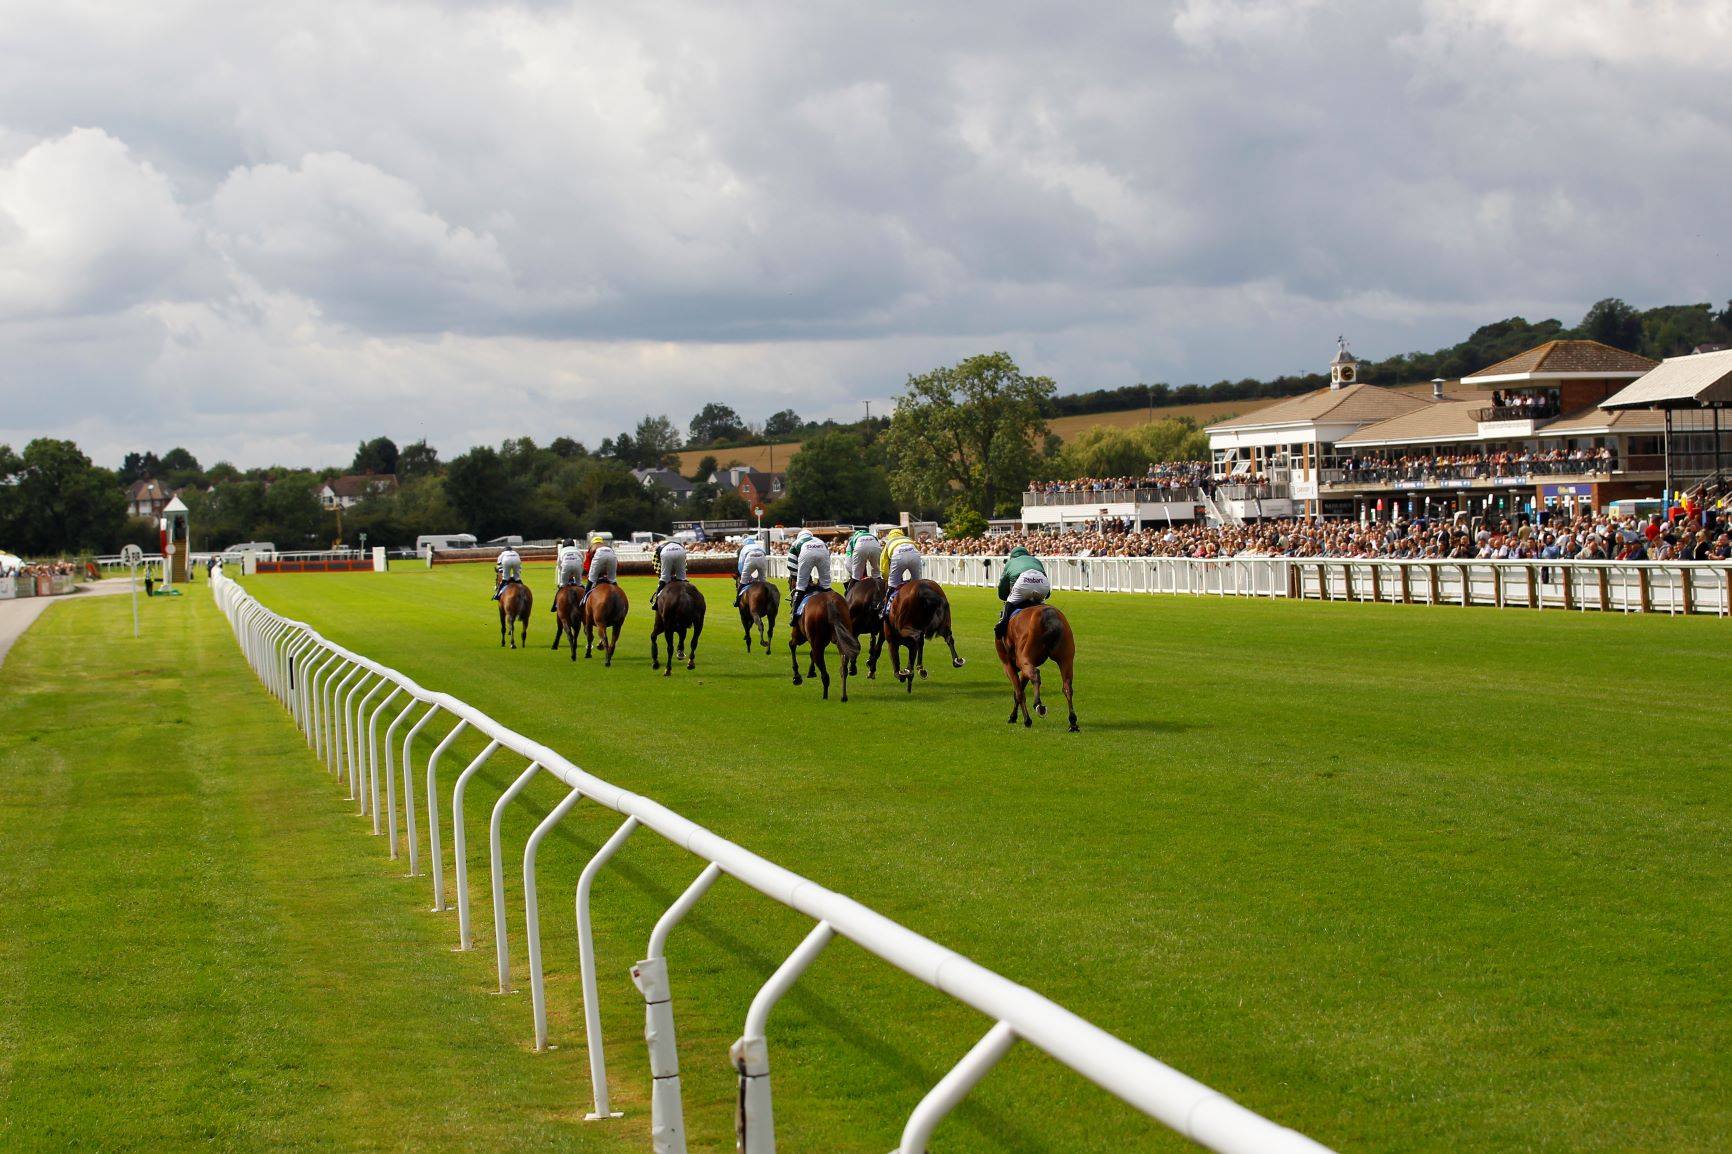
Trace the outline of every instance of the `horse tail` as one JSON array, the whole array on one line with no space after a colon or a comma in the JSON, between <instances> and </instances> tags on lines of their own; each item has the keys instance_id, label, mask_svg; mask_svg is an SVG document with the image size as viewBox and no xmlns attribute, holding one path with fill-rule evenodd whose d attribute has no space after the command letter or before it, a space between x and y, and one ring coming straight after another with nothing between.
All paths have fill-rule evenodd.
<instances>
[{"instance_id":1,"label":"horse tail","mask_svg":"<svg viewBox=\"0 0 1732 1154\"><path fill-rule=\"evenodd\" d=\"M826 614L832 633L833 640L843 657L849 659L857 658L862 650L859 642L852 630L846 613L840 599L832 596L826 599Z\"/></svg>"},{"instance_id":2,"label":"horse tail","mask_svg":"<svg viewBox=\"0 0 1732 1154\"><path fill-rule=\"evenodd\" d=\"M1065 624L1061 613L1051 605L1042 608L1041 637L1046 653L1050 655L1057 650L1064 638Z\"/></svg>"}]
</instances>

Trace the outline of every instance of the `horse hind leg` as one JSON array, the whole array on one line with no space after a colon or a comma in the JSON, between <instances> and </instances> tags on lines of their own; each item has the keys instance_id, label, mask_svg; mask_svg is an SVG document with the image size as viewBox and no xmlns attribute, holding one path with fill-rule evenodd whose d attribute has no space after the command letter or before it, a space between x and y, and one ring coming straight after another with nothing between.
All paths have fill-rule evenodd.
<instances>
[{"instance_id":1,"label":"horse hind leg","mask_svg":"<svg viewBox=\"0 0 1732 1154\"><path fill-rule=\"evenodd\" d=\"M659 627L652 629L651 639L652 657L652 670L656 670L660 668L658 649Z\"/></svg>"},{"instance_id":2,"label":"horse hind leg","mask_svg":"<svg viewBox=\"0 0 1732 1154\"><path fill-rule=\"evenodd\" d=\"M921 636L914 642L914 652L913 661L917 668L920 678L924 679L928 678L928 672L924 664L924 647L927 637Z\"/></svg>"},{"instance_id":3,"label":"horse hind leg","mask_svg":"<svg viewBox=\"0 0 1732 1154\"><path fill-rule=\"evenodd\" d=\"M692 625L690 647L688 652L686 668L690 671L695 669L696 654L702 630L702 622L700 620Z\"/></svg>"},{"instance_id":4,"label":"horse hind leg","mask_svg":"<svg viewBox=\"0 0 1732 1154\"><path fill-rule=\"evenodd\" d=\"M803 679L799 667L797 648L798 644L797 638L791 635L789 641L789 649L792 668L792 676L793 684L797 686L803 684Z\"/></svg>"},{"instance_id":5,"label":"horse hind leg","mask_svg":"<svg viewBox=\"0 0 1732 1154\"><path fill-rule=\"evenodd\" d=\"M1042 681L1039 670L1031 664L1025 667L1025 674L1034 691L1034 707L1037 714L1043 717L1047 715L1047 709L1042 699Z\"/></svg>"},{"instance_id":6,"label":"horse hind leg","mask_svg":"<svg viewBox=\"0 0 1732 1154\"><path fill-rule=\"evenodd\" d=\"M811 645L810 652L814 667L821 679L822 691L822 699L827 701L831 680L823 651L824 643L816 643Z\"/></svg>"},{"instance_id":7,"label":"horse hind leg","mask_svg":"<svg viewBox=\"0 0 1732 1154\"><path fill-rule=\"evenodd\" d=\"M946 628L942 635L947 644L951 655L953 668L963 668L967 662L958 654L951 629Z\"/></svg>"},{"instance_id":8,"label":"horse hind leg","mask_svg":"<svg viewBox=\"0 0 1732 1154\"><path fill-rule=\"evenodd\" d=\"M621 626L617 624L611 628L611 639L609 639L608 631L604 628L604 642L606 646L606 655L603 667L611 667L611 662L617 647Z\"/></svg>"},{"instance_id":9,"label":"horse hind leg","mask_svg":"<svg viewBox=\"0 0 1732 1154\"><path fill-rule=\"evenodd\" d=\"M1081 732L1074 706L1073 683L1073 660L1066 658L1059 661L1062 691L1067 703L1069 726L1069 732Z\"/></svg>"}]
</instances>

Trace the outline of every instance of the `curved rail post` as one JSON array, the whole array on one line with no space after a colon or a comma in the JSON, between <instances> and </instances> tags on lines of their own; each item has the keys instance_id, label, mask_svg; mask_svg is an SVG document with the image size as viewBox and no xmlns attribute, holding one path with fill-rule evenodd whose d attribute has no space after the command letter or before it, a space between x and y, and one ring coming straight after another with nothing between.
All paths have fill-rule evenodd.
<instances>
[{"instance_id":1,"label":"curved rail post","mask_svg":"<svg viewBox=\"0 0 1732 1154\"><path fill-rule=\"evenodd\" d=\"M444 753L468 727L467 719L459 719L458 723L433 751L429 761L426 780L426 808L429 825L430 865L433 881L434 904L431 912L443 912L446 908L443 897L443 870L440 839L440 821L436 795L438 763Z\"/></svg>"},{"instance_id":2,"label":"curved rail post","mask_svg":"<svg viewBox=\"0 0 1732 1154\"><path fill-rule=\"evenodd\" d=\"M440 710L440 706L434 702L428 710L411 728L404 738L402 749L405 830L409 863L409 877L418 876L418 838L416 822L412 767L412 748L415 738ZM394 842L396 832L392 825L392 837Z\"/></svg>"},{"instance_id":3,"label":"curved rail post","mask_svg":"<svg viewBox=\"0 0 1732 1154\"><path fill-rule=\"evenodd\" d=\"M574 788L533 830L525 845L523 862L524 895L527 946L534 1025L534 1050L539 1053L547 1049L547 1020L543 974L538 899L536 888L536 860L540 845L546 836L583 798L582 790Z\"/></svg>"},{"instance_id":4,"label":"curved rail post","mask_svg":"<svg viewBox=\"0 0 1732 1154\"><path fill-rule=\"evenodd\" d=\"M329 743L326 730L328 713L326 701L326 693L344 659L339 653L329 649L320 651L325 655L315 669L309 691L312 696L311 704L312 722L309 735L316 755L322 760L328 759Z\"/></svg>"},{"instance_id":5,"label":"curved rail post","mask_svg":"<svg viewBox=\"0 0 1732 1154\"><path fill-rule=\"evenodd\" d=\"M326 676L327 667L339 657L335 653L315 646L304 676L307 698L304 706L302 723L308 745L318 757L323 757L322 692L322 683Z\"/></svg>"},{"instance_id":6,"label":"curved rail post","mask_svg":"<svg viewBox=\"0 0 1732 1154\"><path fill-rule=\"evenodd\" d=\"M911 1113L902 1133L898 1149L891 1154L927 1154L927 1144L938 1125L1010 1050L1017 1040L1015 1032L1007 1023L1000 1021L994 1025L928 1093Z\"/></svg>"},{"instance_id":7,"label":"curved rail post","mask_svg":"<svg viewBox=\"0 0 1732 1154\"><path fill-rule=\"evenodd\" d=\"M397 857L396 801L392 751L393 736L400 725L420 703L412 695L386 729L383 747L384 776L386 784L386 809L387 817L386 832L388 839L388 857L394 861ZM377 825L377 785L375 780L374 790L375 820Z\"/></svg>"},{"instance_id":8,"label":"curved rail post","mask_svg":"<svg viewBox=\"0 0 1732 1154\"><path fill-rule=\"evenodd\" d=\"M383 678L362 666L362 675L345 695L342 710L342 719L345 735L340 751L339 776L346 778L349 790L347 800L356 800L359 796L361 806L360 813L365 813L365 796L359 788L359 742L360 716L367 700L384 682ZM368 691L357 704L355 697L364 687ZM368 683L376 677L378 683L368 689ZM346 752L346 762L340 759Z\"/></svg>"},{"instance_id":9,"label":"curved rail post","mask_svg":"<svg viewBox=\"0 0 1732 1154\"><path fill-rule=\"evenodd\" d=\"M730 1049L730 1059L739 1074L740 1109L737 1121L738 1149L744 1154L776 1154L766 1034L769 1013L834 937L834 930L828 922L820 921L766 982L755 997L748 1011L743 1034Z\"/></svg>"},{"instance_id":10,"label":"curved rail post","mask_svg":"<svg viewBox=\"0 0 1732 1154\"><path fill-rule=\"evenodd\" d=\"M453 790L453 842L455 873L459 920L459 943L456 950L465 951L473 947L470 930L470 904L467 879L466 838L464 823L464 794L469 780L486 762L500 746L500 741L492 740L458 777Z\"/></svg>"},{"instance_id":11,"label":"curved rail post","mask_svg":"<svg viewBox=\"0 0 1732 1154\"><path fill-rule=\"evenodd\" d=\"M391 690L370 713L366 735L367 747L364 768L366 775L362 811L371 813L373 820L373 834L378 837L382 832L379 813L378 762L378 722L380 716L401 691L400 687L388 681ZM369 791L371 800L369 805L366 800ZM389 754L387 748L387 766L389 766ZM395 857L394 847L391 856ZM367 700L372 700L370 693Z\"/></svg>"},{"instance_id":12,"label":"curved rail post","mask_svg":"<svg viewBox=\"0 0 1732 1154\"><path fill-rule=\"evenodd\" d=\"M501 795L493 808L489 828L489 840L492 904L494 919L496 954L500 994L510 993L509 970L509 953L504 892L502 825L505 809L522 791L541 769L539 761L532 761Z\"/></svg>"},{"instance_id":13,"label":"curved rail post","mask_svg":"<svg viewBox=\"0 0 1732 1154\"><path fill-rule=\"evenodd\" d=\"M341 757L338 742L341 731L337 715L339 703L351 680L363 673L363 667L344 658L349 667L341 676L327 679L327 686L330 691L330 699L325 712L325 721L328 731L326 738L326 759L327 767L333 775L340 773Z\"/></svg>"},{"instance_id":14,"label":"curved rail post","mask_svg":"<svg viewBox=\"0 0 1732 1154\"><path fill-rule=\"evenodd\" d=\"M650 937L645 959L630 968L633 981L645 998L645 1033L652 1077L651 1130L653 1154L686 1154L686 1149L676 1036L671 1001L671 992L665 950L671 932L722 874L721 867L711 862L657 921Z\"/></svg>"},{"instance_id":15,"label":"curved rail post","mask_svg":"<svg viewBox=\"0 0 1732 1154\"><path fill-rule=\"evenodd\" d=\"M599 1008L593 938L590 914L590 896L595 876L618 851L641 823L635 816L629 816L597 851L580 875L574 901L579 945L586 1046L591 1075L594 1110L585 1119L591 1121L621 1116L610 1110Z\"/></svg>"}]
</instances>

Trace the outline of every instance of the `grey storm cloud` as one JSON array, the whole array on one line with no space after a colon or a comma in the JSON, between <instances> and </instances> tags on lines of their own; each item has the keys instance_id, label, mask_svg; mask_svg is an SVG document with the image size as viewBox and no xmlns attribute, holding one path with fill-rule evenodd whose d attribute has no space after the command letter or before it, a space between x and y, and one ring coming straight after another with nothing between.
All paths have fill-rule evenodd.
<instances>
[{"instance_id":1,"label":"grey storm cloud","mask_svg":"<svg viewBox=\"0 0 1732 1154\"><path fill-rule=\"evenodd\" d=\"M1723 298L1728 204L1715 176L1732 168L1732 130L1722 97L1732 62L1732 15L1721 0L1422 0L1408 3L1257 0L1070 6L355 3L70 5L13 0L0 13L9 66L0 82L0 441L72 435L100 458L183 442L208 461L334 461L364 435L426 436L447 452L518 433L598 439L652 410L683 418L712 398L757 417L790 404L807 415L850 414L931 365L997 347L1070 387L1216 379L1315 367L1344 329L1364 354L1431 346L1511 312L1572 318L1602 294L1648 303Z\"/></svg>"}]
</instances>

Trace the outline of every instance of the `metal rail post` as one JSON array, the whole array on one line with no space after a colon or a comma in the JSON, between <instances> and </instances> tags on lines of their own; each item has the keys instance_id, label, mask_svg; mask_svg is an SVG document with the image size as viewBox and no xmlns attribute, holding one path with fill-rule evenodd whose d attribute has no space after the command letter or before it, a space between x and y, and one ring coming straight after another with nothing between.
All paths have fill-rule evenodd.
<instances>
[{"instance_id":1,"label":"metal rail post","mask_svg":"<svg viewBox=\"0 0 1732 1154\"><path fill-rule=\"evenodd\" d=\"M418 876L418 838L416 822L412 766L412 749L414 740L440 710L440 706L435 702L405 736L402 749L402 774L403 778L405 831L409 863L409 877ZM394 841L395 835L393 827L392 836Z\"/></svg>"},{"instance_id":2,"label":"metal rail post","mask_svg":"<svg viewBox=\"0 0 1732 1154\"><path fill-rule=\"evenodd\" d=\"M384 777L386 782L388 855L393 861L397 858L395 779L393 768L392 746L394 734L398 728L419 703L411 695L403 708L392 721L385 732L383 749ZM375 781L374 791L375 821L377 826L377 786Z\"/></svg>"},{"instance_id":3,"label":"metal rail post","mask_svg":"<svg viewBox=\"0 0 1732 1154\"><path fill-rule=\"evenodd\" d=\"M378 761L377 728L379 717L402 690L393 683L385 680L384 685L389 685L391 690L370 713L367 730L367 753L365 765L367 791L363 792L362 812L371 812L373 820L373 833L375 837L382 833L379 814ZM371 798L370 807L366 800L368 791ZM389 752L387 748L387 766L389 766ZM372 700L370 693L367 700Z\"/></svg>"},{"instance_id":4,"label":"metal rail post","mask_svg":"<svg viewBox=\"0 0 1732 1154\"><path fill-rule=\"evenodd\" d=\"M769 1013L780 999L794 984L834 936L834 931L828 922L820 921L760 989L749 1008L743 1034L730 1049L730 1060L739 1074L739 1111L736 1121L738 1150L745 1154L776 1154L766 1034Z\"/></svg>"},{"instance_id":5,"label":"metal rail post","mask_svg":"<svg viewBox=\"0 0 1732 1154\"><path fill-rule=\"evenodd\" d=\"M593 856L580 875L574 901L580 957L580 974L585 1022L586 1047L591 1071L593 1110L585 1119L591 1121L620 1116L610 1110L600 1017L593 938L590 914L590 899L594 878L639 826L639 820L633 816L627 818Z\"/></svg>"},{"instance_id":6,"label":"metal rail post","mask_svg":"<svg viewBox=\"0 0 1732 1154\"><path fill-rule=\"evenodd\" d=\"M468 727L467 720L460 719L457 724L435 749L429 760L426 782L426 808L429 824L429 840L434 899L433 912L443 912L447 908L443 899L443 868L441 850L439 809L437 803L437 766L443 754Z\"/></svg>"},{"instance_id":7,"label":"metal rail post","mask_svg":"<svg viewBox=\"0 0 1732 1154\"><path fill-rule=\"evenodd\" d=\"M532 761L524 771L511 783L497 801L492 811L489 830L492 905L494 917L496 955L500 994L510 992L509 971L509 953L504 892L502 825L505 809L522 791L540 770L540 762Z\"/></svg>"},{"instance_id":8,"label":"metal rail post","mask_svg":"<svg viewBox=\"0 0 1732 1154\"><path fill-rule=\"evenodd\" d=\"M653 1154L687 1154L675 1027L665 949L672 930L707 892L723 871L712 861L658 920L651 934L645 958L631 968L631 978L645 999L645 1033L652 1077L651 1130Z\"/></svg>"},{"instance_id":9,"label":"metal rail post","mask_svg":"<svg viewBox=\"0 0 1732 1154\"><path fill-rule=\"evenodd\" d=\"M498 740L492 740L459 776L453 789L453 846L459 921L459 952L472 948L472 938L470 930L470 905L467 880L466 839L464 820L464 794L469 780L500 746Z\"/></svg>"},{"instance_id":10,"label":"metal rail post","mask_svg":"<svg viewBox=\"0 0 1732 1154\"><path fill-rule=\"evenodd\" d=\"M541 950L538 898L536 887L536 861L540 845L546 835L584 798L580 789L574 789L539 823L526 841L523 860L524 900L526 920L526 935L534 1025L534 1051L541 1052L547 1048L547 1021Z\"/></svg>"},{"instance_id":11,"label":"metal rail post","mask_svg":"<svg viewBox=\"0 0 1732 1154\"><path fill-rule=\"evenodd\" d=\"M995 1024L941 1080L932 1088L911 1113L903 1131L896 1154L927 1154L927 1144L938 1125L1009 1051L1017 1040L1014 1030L1003 1021Z\"/></svg>"}]
</instances>

